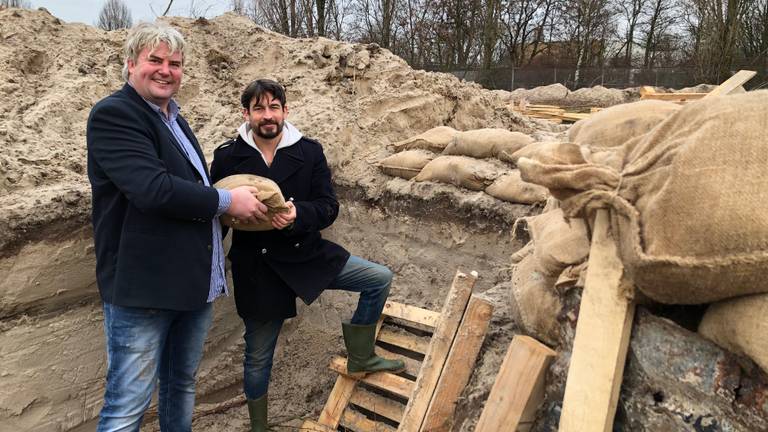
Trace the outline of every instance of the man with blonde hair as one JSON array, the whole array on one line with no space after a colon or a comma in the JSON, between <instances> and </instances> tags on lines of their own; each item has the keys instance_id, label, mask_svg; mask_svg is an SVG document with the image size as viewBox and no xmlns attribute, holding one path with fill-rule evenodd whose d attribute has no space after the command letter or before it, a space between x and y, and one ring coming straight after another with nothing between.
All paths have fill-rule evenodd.
<instances>
[{"instance_id":1,"label":"man with blonde hair","mask_svg":"<svg viewBox=\"0 0 768 432\"><path fill-rule=\"evenodd\" d=\"M138 431L159 376L158 409L162 432L190 431L195 389L195 377L212 317L212 303L218 296L227 295L219 215L226 213L239 219L252 222L266 218L266 207L254 197L255 189L245 187L227 191L212 187L202 151L188 124L179 113L179 106L172 98L178 91L182 81L185 43L181 33L168 25L143 23L130 32L125 44L124 87L98 102L91 111L87 126L88 174L92 189L92 218L94 230L97 281L103 305L107 355L107 382L97 431Z\"/></svg>"}]
</instances>

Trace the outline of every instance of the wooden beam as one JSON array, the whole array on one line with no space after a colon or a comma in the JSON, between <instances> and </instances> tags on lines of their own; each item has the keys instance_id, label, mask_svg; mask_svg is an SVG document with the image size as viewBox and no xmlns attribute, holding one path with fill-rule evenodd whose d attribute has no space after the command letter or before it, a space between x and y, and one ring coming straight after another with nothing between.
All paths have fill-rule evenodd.
<instances>
[{"instance_id":1,"label":"wooden beam","mask_svg":"<svg viewBox=\"0 0 768 432\"><path fill-rule=\"evenodd\" d=\"M426 354L430 341L429 337L420 337L406 331L396 332L388 328L382 328L377 340L395 346L414 352L421 354Z\"/></svg>"},{"instance_id":2,"label":"wooden beam","mask_svg":"<svg viewBox=\"0 0 768 432\"><path fill-rule=\"evenodd\" d=\"M538 406L542 401L546 371L552 359L556 356L555 352L531 337L518 335L514 337L509 347L475 430L477 432L519 431L528 429Z\"/></svg>"},{"instance_id":3,"label":"wooden beam","mask_svg":"<svg viewBox=\"0 0 768 432\"><path fill-rule=\"evenodd\" d=\"M704 97L709 93L655 93L651 94L642 95L641 99L647 100L649 99L653 100L676 101L696 100Z\"/></svg>"},{"instance_id":4,"label":"wooden beam","mask_svg":"<svg viewBox=\"0 0 768 432\"><path fill-rule=\"evenodd\" d=\"M448 294L438 323L420 372L415 384L414 392L407 405L403 420L397 430L403 432L415 432L420 429L444 366L473 288L478 277L476 272L472 272L470 275L457 271Z\"/></svg>"},{"instance_id":5,"label":"wooden beam","mask_svg":"<svg viewBox=\"0 0 768 432\"><path fill-rule=\"evenodd\" d=\"M310 420L305 420L301 427L301 432L335 432L338 430L335 428L331 428L314 421Z\"/></svg>"},{"instance_id":6,"label":"wooden beam","mask_svg":"<svg viewBox=\"0 0 768 432\"><path fill-rule=\"evenodd\" d=\"M336 428L352 394L357 383L355 379L342 375L340 375L337 379L317 422L331 428Z\"/></svg>"},{"instance_id":7,"label":"wooden beam","mask_svg":"<svg viewBox=\"0 0 768 432\"><path fill-rule=\"evenodd\" d=\"M627 298L623 278L623 267L618 255L616 240L611 232L608 210L602 209L597 211L585 285L582 297L571 359L566 384L563 405L559 427L559 432L608 432L612 430L635 309L634 303Z\"/></svg>"},{"instance_id":8,"label":"wooden beam","mask_svg":"<svg viewBox=\"0 0 768 432\"><path fill-rule=\"evenodd\" d=\"M414 383L408 379L386 372L375 372L367 375L358 380L372 386L389 392L407 399L413 395ZM329 367L336 372L346 376L347 370L346 366L347 362L346 358L334 357Z\"/></svg>"},{"instance_id":9,"label":"wooden beam","mask_svg":"<svg viewBox=\"0 0 768 432\"><path fill-rule=\"evenodd\" d=\"M475 364L492 316L493 306L487 301L473 295L470 300L447 359L432 399L429 405L421 431L426 432L448 432L452 425L453 417L457 402L461 393L467 384L474 369Z\"/></svg>"},{"instance_id":10,"label":"wooden beam","mask_svg":"<svg viewBox=\"0 0 768 432\"><path fill-rule=\"evenodd\" d=\"M432 328L436 327L440 314L437 312L400 303L391 301L386 301L382 314L393 317L427 326Z\"/></svg>"},{"instance_id":11,"label":"wooden beam","mask_svg":"<svg viewBox=\"0 0 768 432\"><path fill-rule=\"evenodd\" d=\"M385 423L374 421L369 419L360 413L350 410L346 410L342 419L341 423L346 429L358 432L396 432L395 428Z\"/></svg>"},{"instance_id":12,"label":"wooden beam","mask_svg":"<svg viewBox=\"0 0 768 432\"><path fill-rule=\"evenodd\" d=\"M421 369L421 362L401 354L394 353L379 346L374 347L375 354L381 357L388 359L398 359L404 362L406 368L405 373L412 376L416 377Z\"/></svg>"},{"instance_id":13,"label":"wooden beam","mask_svg":"<svg viewBox=\"0 0 768 432\"><path fill-rule=\"evenodd\" d=\"M353 393L350 403L376 414L385 417L398 423L402 420L405 406L399 402L368 391L359 386Z\"/></svg>"},{"instance_id":14,"label":"wooden beam","mask_svg":"<svg viewBox=\"0 0 768 432\"><path fill-rule=\"evenodd\" d=\"M707 94L705 97L711 97L723 95L727 95L740 86L744 84L756 75L756 71L742 70L738 72Z\"/></svg>"}]
</instances>

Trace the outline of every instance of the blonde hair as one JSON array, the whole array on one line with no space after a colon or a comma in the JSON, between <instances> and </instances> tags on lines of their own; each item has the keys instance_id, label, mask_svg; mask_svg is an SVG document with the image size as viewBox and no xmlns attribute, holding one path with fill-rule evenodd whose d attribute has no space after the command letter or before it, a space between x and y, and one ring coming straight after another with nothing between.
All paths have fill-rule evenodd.
<instances>
[{"instance_id":1,"label":"blonde hair","mask_svg":"<svg viewBox=\"0 0 768 432\"><path fill-rule=\"evenodd\" d=\"M148 23L144 22L137 25L130 31L124 46L124 63L122 71L122 76L127 82L129 78L128 61L132 60L135 64L138 60L138 55L143 49L148 48L152 51L161 43L167 44L171 54L178 52L182 54L182 62L184 55L185 42L181 33L176 29L164 23Z\"/></svg>"}]
</instances>

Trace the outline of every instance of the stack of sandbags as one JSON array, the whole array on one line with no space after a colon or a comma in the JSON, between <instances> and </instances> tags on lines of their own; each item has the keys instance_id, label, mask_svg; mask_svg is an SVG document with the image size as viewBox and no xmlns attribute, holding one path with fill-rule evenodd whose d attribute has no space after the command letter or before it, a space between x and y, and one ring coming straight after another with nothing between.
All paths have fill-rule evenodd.
<instances>
[{"instance_id":1,"label":"stack of sandbags","mask_svg":"<svg viewBox=\"0 0 768 432\"><path fill-rule=\"evenodd\" d=\"M465 131L458 131L446 126L439 126L416 136L394 144L396 153L380 161L377 166L386 174L416 181L435 181L486 193L498 199L514 203L533 204L544 201L549 196L546 188L523 181L518 171L502 168L503 164L481 160L489 157L512 163L512 155L533 143L533 138L518 132L512 132L504 129L490 128Z\"/></svg>"},{"instance_id":2,"label":"stack of sandbags","mask_svg":"<svg viewBox=\"0 0 768 432\"><path fill-rule=\"evenodd\" d=\"M561 206L569 217L587 213L596 208L610 208L612 217L612 231L617 234L619 250L624 266L639 289L653 300L666 303L689 304L715 301L740 295L768 291L768 222L768 191L766 187L768 159L764 140L768 130L768 92L753 92L740 95L706 99L686 105L647 134L629 141L617 149L625 155L620 170L593 162L569 165L552 165L521 158L518 163L523 179L548 187L554 196L562 200Z\"/></svg>"},{"instance_id":3,"label":"stack of sandbags","mask_svg":"<svg viewBox=\"0 0 768 432\"><path fill-rule=\"evenodd\" d=\"M588 255L590 246L586 224L582 219L575 219L566 220L562 211L558 208L536 216L524 218L514 227L519 230L521 225L527 225L532 241L512 257L513 267L511 302L513 308L519 311L522 326L527 332L552 345L556 342L556 320L562 306L560 299L555 289L557 285L564 286L576 286Z\"/></svg>"}]
</instances>

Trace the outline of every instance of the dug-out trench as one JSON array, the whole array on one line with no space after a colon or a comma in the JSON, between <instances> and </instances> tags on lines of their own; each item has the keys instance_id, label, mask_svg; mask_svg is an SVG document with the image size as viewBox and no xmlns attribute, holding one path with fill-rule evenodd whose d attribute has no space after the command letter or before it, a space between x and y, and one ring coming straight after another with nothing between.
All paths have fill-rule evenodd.
<instances>
[{"instance_id":1,"label":"dug-out trench","mask_svg":"<svg viewBox=\"0 0 768 432\"><path fill-rule=\"evenodd\" d=\"M103 392L105 367L101 310L96 288L90 226L86 225L52 241L37 239L20 247L17 253L0 260L0 274L3 318L0 322L0 431L93 431ZM536 211L528 206L499 207L485 206L485 210L474 212L457 203L452 192L424 198L384 192L372 200L361 187L336 185L342 207L336 223L324 233L325 237L344 245L352 253L386 265L396 274L389 298L403 303L440 311L456 270L479 272L480 277L474 291L485 294L495 306L493 322L478 361L478 366L457 409L459 423L477 416L516 326L507 308L510 254L520 248L526 239L514 239L510 233L513 218ZM278 343L270 391L270 423L291 430L300 424L300 419L316 416L326 401L336 376L327 366L331 356L344 353L339 324L353 312L357 295L328 290L312 306L299 305L299 316L286 322ZM242 324L235 311L233 297L216 302L216 312L198 377L198 412L195 419L195 430L244 430L247 426L247 409L237 400L241 393L242 367ZM145 430L157 430L156 416L151 409L145 419Z\"/></svg>"}]
</instances>

